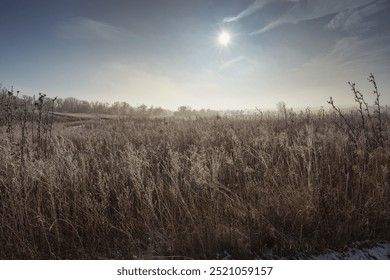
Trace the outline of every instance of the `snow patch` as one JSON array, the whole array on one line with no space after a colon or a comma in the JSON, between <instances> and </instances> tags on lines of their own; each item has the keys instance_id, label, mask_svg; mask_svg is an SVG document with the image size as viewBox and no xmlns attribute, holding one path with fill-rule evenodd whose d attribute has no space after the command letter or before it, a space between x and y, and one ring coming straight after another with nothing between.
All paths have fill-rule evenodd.
<instances>
[{"instance_id":1,"label":"snow patch","mask_svg":"<svg viewBox=\"0 0 390 280\"><path fill-rule=\"evenodd\" d=\"M361 247L361 243L356 243L356 245L351 248L341 251L333 251L329 250L319 255L310 257L307 259L320 260L390 260L390 242L387 243L381 242L372 247L365 248Z\"/></svg>"}]
</instances>

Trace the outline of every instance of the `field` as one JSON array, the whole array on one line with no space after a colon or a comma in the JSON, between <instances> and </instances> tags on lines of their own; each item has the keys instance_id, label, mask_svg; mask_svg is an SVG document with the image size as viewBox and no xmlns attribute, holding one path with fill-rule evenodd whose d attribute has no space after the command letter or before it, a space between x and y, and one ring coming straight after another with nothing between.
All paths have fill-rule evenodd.
<instances>
[{"instance_id":1,"label":"field","mask_svg":"<svg viewBox=\"0 0 390 280\"><path fill-rule=\"evenodd\" d=\"M14 99L3 92L0 107L2 119L0 137L0 259L135 259L168 258L214 259L226 256L248 259L274 257L293 258L298 255L310 255L326 249L339 249L359 240L390 241L390 125L388 112L378 105L375 110L343 112L334 106L334 110L313 112L309 110L297 113L282 107L279 113L257 114L252 116L196 118L102 118L83 116L75 120L76 115L54 114L49 103L36 103L35 107L26 101Z\"/></svg>"}]
</instances>

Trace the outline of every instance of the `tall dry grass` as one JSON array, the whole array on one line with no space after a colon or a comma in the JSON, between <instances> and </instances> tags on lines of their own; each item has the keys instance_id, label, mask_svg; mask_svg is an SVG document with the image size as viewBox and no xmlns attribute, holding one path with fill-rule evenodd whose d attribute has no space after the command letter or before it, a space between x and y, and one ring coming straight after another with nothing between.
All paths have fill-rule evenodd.
<instances>
[{"instance_id":1,"label":"tall dry grass","mask_svg":"<svg viewBox=\"0 0 390 280\"><path fill-rule=\"evenodd\" d=\"M388 239L390 235L390 160L389 123L386 112L382 112L380 142L371 141L371 133L353 128L353 142L348 128L337 113L321 111L316 113L307 110L299 115L291 113L286 120L285 116L264 116L248 119L226 118L187 120L127 119L86 122L84 126L74 128L56 123L44 149L35 149L39 142L27 140L21 151L21 133L15 132L13 141L3 136L0 145L0 259L94 259L176 257L182 258L213 259L227 252L235 258L282 256L290 258L299 253L309 253L328 248L340 248L354 241ZM359 114L342 112L351 127L359 127L361 118Z\"/></svg>"}]
</instances>

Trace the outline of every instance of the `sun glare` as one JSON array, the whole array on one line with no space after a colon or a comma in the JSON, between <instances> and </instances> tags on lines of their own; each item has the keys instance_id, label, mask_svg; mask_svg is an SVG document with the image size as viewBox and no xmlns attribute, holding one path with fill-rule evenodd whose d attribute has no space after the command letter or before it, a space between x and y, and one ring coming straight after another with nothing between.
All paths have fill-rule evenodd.
<instances>
[{"instance_id":1,"label":"sun glare","mask_svg":"<svg viewBox=\"0 0 390 280\"><path fill-rule=\"evenodd\" d=\"M230 42L231 38L230 34L226 32L222 32L219 36L218 39L219 43L224 46L227 46Z\"/></svg>"}]
</instances>

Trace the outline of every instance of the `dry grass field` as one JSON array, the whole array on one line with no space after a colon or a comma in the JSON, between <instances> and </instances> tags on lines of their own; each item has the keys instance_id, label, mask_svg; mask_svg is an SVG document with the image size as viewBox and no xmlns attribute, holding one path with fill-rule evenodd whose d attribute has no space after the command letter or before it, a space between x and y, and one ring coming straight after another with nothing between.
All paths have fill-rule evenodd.
<instances>
[{"instance_id":1,"label":"dry grass field","mask_svg":"<svg viewBox=\"0 0 390 280\"><path fill-rule=\"evenodd\" d=\"M175 258L214 259L227 252L234 258L254 258L272 255L291 258L298 254L308 254L331 248L341 248L353 242L367 240L390 240L390 129L388 112L378 104L371 112L364 110L364 103L359 103L361 111L343 112L330 101L334 111L268 114L245 118L149 119L145 118L133 119L120 118L79 120L76 126L60 121L52 113L48 104L46 109L15 99L4 92L0 98L1 129L0 138L0 259L124 259Z\"/></svg>"}]
</instances>

